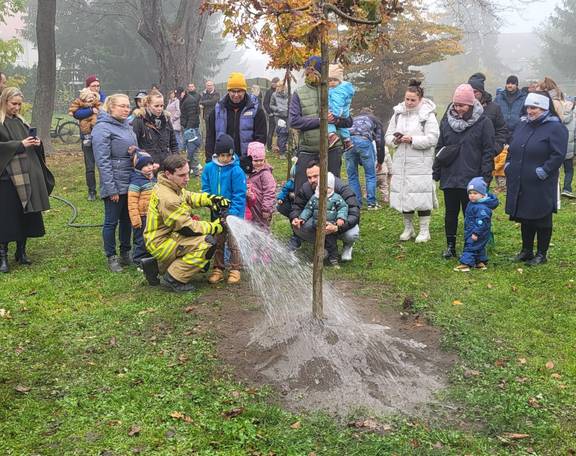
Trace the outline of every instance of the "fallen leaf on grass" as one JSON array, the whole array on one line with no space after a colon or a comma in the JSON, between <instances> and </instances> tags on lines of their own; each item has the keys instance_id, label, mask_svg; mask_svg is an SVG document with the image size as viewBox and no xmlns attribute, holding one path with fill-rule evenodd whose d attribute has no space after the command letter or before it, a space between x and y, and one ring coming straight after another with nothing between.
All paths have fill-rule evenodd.
<instances>
[{"instance_id":1,"label":"fallen leaf on grass","mask_svg":"<svg viewBox=\"0 0 576 456\"><path fill-rule=\"evenodd\" d=\"M488 282L487 287L488 289L492 289L493 287L493 285L489 283Z\"/></svg>"},{"instance_id":2,"label":"fallen leaf on grass","mask_svg":"<svg viewBox=\"0 0 576 456\"><path fill-rule=\"evenodd\" d=\"M519 433L502 433L500 437L507 439L516 440L528 438L530 437L529 434Z\"/></svg>"},{"instance_id":3,"label":"fallen leaf on grass","mask_svg":"<svg viewBox=\"0 0 576 456\"><path fill-rule=\"evenodd\" d=\"M560 379L561 377L561 375L557 373L553 373L552 375L551 373L551 378L556 379Z\"/></svg>"},{"instance_id":4,"label":"fallen leaf on grass","mask_svg":"<svg viewBox=\"0 0 576 456\"><path fill-rule=\"evenodd\" d=\"M241 397L241 393L238 391L232 391L231 394L232 397L236 399L240 398Z\"/></svg>"},{"instance_id":5,"label":"fallen leaf on grass","mask_svg":"<svg viewBox=\"0 0 576 456\"><path fill-rule=\"evenodd\" d=\"M513 285L511 288L512 291L514 292L518 291L518 290L517 286Z\"/></svg>"},{"instance_id":6,"label":"fallen leaf on grass","mask_svg":"<svg viewBox=\"0 0 576 456\"><path fill-rule=\"evenodd\" d=\"M526 377L516 377L515 380L518 383L522 383L520 384L526 383L529 379Z\"/></svg>"},{"instance_id":7,"label":"fallen leaf on grass","mask_svg":"<svg viewBox=\"0 0 576 456\"><path fill-rule=\"evenodd\" d=\"M109 420L107 423L108 426L112 427L117 426L122 424L122 421L120 420Z\"/></svg>"},{"instance_id":8,"label":"fallen leaf on grass","mask_svg":"<svg viewBox=\"0 0 576 456\"><path fill-rule=\"evenodd\" d=\"M443 444L440 442L436 442L432 447L436 449L441 449L443 448Z\"/></svg>"},{"instance_id":9,"label":"fallen leaf on grass","mask_svg":"<svg viewBox=\"0 0 576 456\"><path fill-rule=\"evenodd\" d=\"M518 361L518 363L523 365L527 363L527 362L526 358L519 358Z\"/></svg>"},{"instance_id":10,"label":"fallen leaf on grass","mask_svg":"<svg viewBox=\"0 0 576 456\"><path fill-rule=\"evenodd\" d=\"M128 436L132 437L137 435L141 432L141 428L140 427L136 425L132 425L129 430L128 432Z\"/></svg>"},{"instance_id":11,"label":"fallen leaf on grass","mask_svg":"<svg viewBox=\"0 0 576 456\"><path fill-rule=\"evenodd\" d=\"M550 361L548 361L545 365L546 368L549 369L553 369L555 366L554 362Z\"/></svg>"},{"instance_id":12,"label":"fallen leaf on grass","mask_svg":"<svg viewBox=\"0 0 576 456\"><path fill-rule=\"evenodd\" d=\"M184 414L180 412L176 411L174 411L170 413L170 415L171 417L177 419L182 419L184 416Z\"/></svg>"},{"instance_id":13,"label":"fallen leaf on grass","mask_svg":"<svg viewBox=\"0 0 576 456\"><path fill-rule=\"evenodd\" d=\"M16 391L23 394L27 394L31 389L30 387L18 384L15 388Z\"/></svg>"},{"instance_id":14,"label":"fallen leaf on grass","mask_svg":"<svg viewBox=\"0 0 576 456\"><path fill-rule=\"evenodd\" d=\"M115 336L112 336L109 341L109 346L112 347L117 347L117 340Z\"/></svg>"},{"instance_id":15,"label":"fallen leaf on grass","mask_svg":"<svg viewBox=\"0 0 576 456\"><path fill-rule=\"evenodd\" d=\"M452 305L462 305L463 303L459 300L453 300Z\"/></svg>"},{"instance_id":16,"label":"fallen leaf on grass","mask_svg":"<svg viewBox=\"0 0 576 456\"><path fill-rule=\"evenodd\" d=\"M476 370L468 369L464 371L463 376L466 378L468 378L480 376L480 372Z\"/></svg>"},{"instance_id":17,"label":"fallen leaf on grass","mask_svg":"<svg viewBox=\"0 0 576 456\"><path fill-rule=\"evenodd\" d=\"M185 354L183 353L179 355L178 358L179 363L184 364L189 360L189 357Z\"/></svg>"},{"instance_id":18,"label":"fallen leaf on grass","mask_svg":"<svg viewBox=\"0 0 576 456\"><path fill-rule=\"evenodd\" d=\"M496 367L503 367L507 364L507 360L503 359L497 359L494 364L495 364Z\"/></svg>"},{"instance_id":19,"label":"fallen leaf on grass","mask_svg":"<svg viewBox=\"0 0 576 456\"><path fill-rule=\"evenodd\" d=\"M244 412L244 408L242 407L237 407L222 413L222 416L227 419L230 419L240 415Z\"/></svg>"},{"instance_id":20,"label":"fallen leaf on grass","mask_svg":"<svg viewBox=\"0 0 576 456\"><path fill-rule=\"evenodd\" d=\"M10 319L12 318L9 310L3 309L5 308L0 308L0 318L6 319Z\"/></svg>"},{"instance_id":21,"label":"fallen leaf on grass","mask_svg":"<svg viewBox=\"0 0 576 456\"><path fill-rule=\"evenodd\" d=\"M540 402L536 398L532 397L530 399L529 397L528 403L531 407L536 408L540 408L541 406Z\"/></svg>"},{"instance_id":22,"label":"fallen leaf on grass","mask_svg":"<svg viewBox=\"0 0 576 456\"><path fill-rule=\"evenodd\" d=\"M522 268L518 268L517 271L519 274L523 274L523 269Z\"/></svg>"},{"instance_id":23,"label":"fallen leaf on grass","mask_svg":"<svg viewBox=\"0 0 576 456\"><path fill-rule=\"evenodd\" d=\"M154 308L146 308L146 309L139 312L138 311L138 315L142 315L150 313L152 313L156 312L156 309Z\"/></svg>"},{"instance_id":24,"label":"fallen leaf on grass","mask_svg":"<svg viewBox=\"0 0 576 456\"><path fill-rule=\"evenodd\" d=\"M300 421L297 421L295 422L290 425L291 430L292 429L299 429L301 428L301 424Z\"/></svg>"},{"instance_id":25,"label":"fallen leaf on grass","mask_svg":"<svg viewBox=\"0 0 576 456\"><path fill-rule=\"evenodd\" d=\"M185 313L191 313L195 311L195 306L188 306L184 309Z\"/></svg>"}]
</instances>

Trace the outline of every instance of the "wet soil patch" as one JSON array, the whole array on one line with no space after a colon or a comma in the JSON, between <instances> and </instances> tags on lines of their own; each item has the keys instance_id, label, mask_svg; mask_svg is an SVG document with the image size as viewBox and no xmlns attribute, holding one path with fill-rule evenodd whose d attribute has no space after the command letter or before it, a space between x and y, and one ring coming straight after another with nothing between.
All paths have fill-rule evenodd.
<instances>
[{"instance_id":1,"label":"wet soil patch","mask_svg":"<svg viewBox=\"0 0 576 456\"><path fill-rule=\"evenodd\" d=\"M219 357L230 367L230 371L237 380L256 387L267 385L277 391L277 398L282 406L292 411L309 411L320 410L342 416L359 410L379 414L407 413L414 415L426 415L435 402L435 393L447 386L447 374L458 358L440 348L441 331L431 326L421 317L405 311L401 302L386 301L375 296L379 289L366 289L361 283L339 282L332 290L339 295L353 316L350 321L325 319L321 324L308 317L296 316L292 322L271 322L266 315L261 299L245 284L234 288L223 285L212 289L195 301L188 309L200 319L199 325L202 330L210 330L216 337Z\"/></svg>"}]
</instances>

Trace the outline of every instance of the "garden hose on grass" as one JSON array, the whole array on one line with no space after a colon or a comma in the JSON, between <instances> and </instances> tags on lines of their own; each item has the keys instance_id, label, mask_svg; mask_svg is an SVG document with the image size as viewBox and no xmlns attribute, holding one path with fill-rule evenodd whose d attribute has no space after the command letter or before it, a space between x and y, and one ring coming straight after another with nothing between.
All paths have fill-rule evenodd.
<instances>
[{"instance_id":1,"label":"garden hose on grass","mask_svg":"<svg viewBox=\"0 0 576 456\"><path fill-rule=\"evenodd\" d=\"M78 210L74 204L68 200L64 198L59 196L51 195L50 197L63 203L70 207L72 210L72 214L66 225L67 227L78 228L95 228L102 227L104 224L78 224L74 223L74 222L78 216Z\"/></svg>"}]
</instances>

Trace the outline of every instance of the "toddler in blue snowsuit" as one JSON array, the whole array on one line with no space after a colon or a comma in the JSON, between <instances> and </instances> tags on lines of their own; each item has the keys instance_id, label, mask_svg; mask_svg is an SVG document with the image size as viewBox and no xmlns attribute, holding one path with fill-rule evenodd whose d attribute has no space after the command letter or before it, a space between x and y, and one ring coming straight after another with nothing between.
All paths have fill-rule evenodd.
<instances>
[{"instance_id":1,"label":"toddler in blue snowsuit","mask_svg":"<svg viewBox=\"0 0 576 456\"><path fill-rule=\"evenodd\" d=\"M498 206L499 202L496 196L487 192L487 185L481 177L475 177L469 183L467 187L469 202L466 208L464 225L465 237L464 249L459 261L461 263L453 270L463 272L469 272L470 268L485 269L488 259L486 251L486 246L490 239L492 211Z\"/></svg>"},{"instance_id":2,"label":"toddler in blue snowsuit","mask_svg":"<svg viewBox=\"0 0 576 456\"><path fill-rule=\"evenodd\" d=\"M334 116L339 117L346 118L350 117L350 110L352 99L356 90L354 86L349 82L343 80L343 67L339 64L331 64L329 67L329 75L328 79L329 85L328 102L329 106L329 110ZM339 128L338 130L334 124L328 123L329 147L334 146L340 137L343 140L345 151L353 147L350 133L348 128Z\"/></svg>"}]
</instances>

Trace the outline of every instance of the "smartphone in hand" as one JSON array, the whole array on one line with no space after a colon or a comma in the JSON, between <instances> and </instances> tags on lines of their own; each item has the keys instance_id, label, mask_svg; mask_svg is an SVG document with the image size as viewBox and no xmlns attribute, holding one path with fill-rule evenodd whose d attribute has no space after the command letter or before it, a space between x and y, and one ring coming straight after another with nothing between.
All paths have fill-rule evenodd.
<instances>
[{"instance_id":1,"label":"smartphone in hand","mask_svg":"<svg viewBox=\"0 0 576 456\"><path fill-rule=\"evenodd\" d=\"M403 134L399 132L395 132L394 134L393 132L393 136L397 139L399 139L403 137L404 136Z\"/></svg>"},{"instance_id":2,"label":"smartphone in hand","mask_svg":"<svg viewBox=\"0 0 576 456\"><path fill-rule=\"evenodd\" d=\"M30 127L28 133L29 137L37 138L37 128L35 127Z\"/></svg>"}]
</instances>

